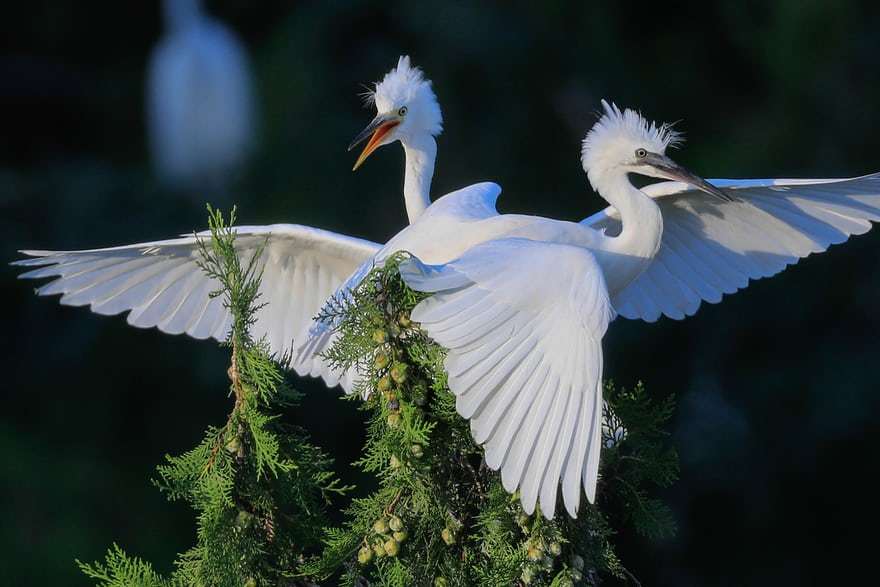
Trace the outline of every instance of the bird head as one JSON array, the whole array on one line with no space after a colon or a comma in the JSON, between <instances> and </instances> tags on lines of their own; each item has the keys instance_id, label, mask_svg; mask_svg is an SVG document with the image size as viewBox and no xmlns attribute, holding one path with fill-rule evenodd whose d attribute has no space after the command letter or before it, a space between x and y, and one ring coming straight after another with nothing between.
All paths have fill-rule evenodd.
<instances>
[{"instance_id":1,"label":"bird head","mask_svg":"<svg viewBox=\"0 0 880 587\"><path fill-rule=\"evenodd\" d=\"M201 0L164 0L163 5L163 13L167 28L171 31L179 31L187 29L199 23L203 18Z\"/></svg>"},{"instance_id":2,"label":"bird head","mask_svg":"<svg viewBox=\"0 0 880 587\"><path fill-rule=\"evenodd\" d=\"M581 158L583 166L595 190L610 173L633 173L651 177L685 182L702 191L725 201L730 201L731 197L666 156L666 150L680 145L682 141L681 134L672 129L671 125L649 122L637 112L631 109L620 110L616 105L602 100L604 112L586 136L583 142Z\"/></svg>"},{"instance_id":3,"label":"bird head","mask_svg":"<svg viewBox=\"0 0 880 587\"><path fill-rule=\"evenodd\" d=\"M358 134L349 146L349 150L368 139L367 143L352 169L356 169L379 147L399 140L405 143L411 139L422 136L436 136L442 132L442 114L429 80L425 79L421 70L411 65L409 56L401 56L396 67L391 71L366 94L367 100L375 105L377 112L376 116L364 130Z\"/></svg>"}]
</instances>

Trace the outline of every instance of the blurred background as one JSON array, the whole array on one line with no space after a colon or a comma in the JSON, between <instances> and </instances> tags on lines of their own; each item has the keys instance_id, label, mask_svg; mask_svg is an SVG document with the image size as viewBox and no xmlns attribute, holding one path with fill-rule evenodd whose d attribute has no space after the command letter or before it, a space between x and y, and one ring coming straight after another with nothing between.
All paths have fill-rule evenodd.
<instances>
[{"instance_id":1,"label":"blurred background","mask_svg":"<svg viewBox=\"0 0 880 587\"><path fill-rule=\"evenodd\" d=\"M253 123L231 139L243 155L222 165L232 172L218 180L172 179L150 157L146 95L151 52L175 27L163 20L161 3L33 1L0 7L0 294L2 298L0 451L0 584L85 585L72 560L99 559L113 540L168 572L176 554L193 543L193 519L185 504L169 503L148 481L165 454L187 450L228 413L226 352L214 344L130 328L121 317L100 317L32 295L33 283L16 281L11 262L19 248L86 248L165 238L205 227L205 201L226 208L238 203L241 223L296 222L383 241L403 226L401 148L383 148L355 175L347 143L372 117L357 95L408 53L433 81L446 118L433 189L436 195L484 179L504 186L499 209L578 220L605 205L589 188L578 161L579 143L605 96L655 119L680 122L689 142L674 157L705 177L836 177L880 171L880 3L806 0L635 3L631 2L304 2L208 0L204 9L237 34L254 83L237 108L252 107ZM669 431L681 458L681 480L663 494L674 509L681 532L666 542L646 542L623 528L616 540L622 560L647 585L793 585L841 583L873 566L879 513L871 475L877 465L879 397L873 369L880 354L880 232L874 231L738 293L682 322L616 322L605 340L607 376L626 386L642 380L657 397L676 394L679 409ZM359 413L335 391L302 379L305 403L288 417L306 425L318 443L336 456L344 479L357 481L351 465L362 441Z\"/></svg>"}]
</instances>

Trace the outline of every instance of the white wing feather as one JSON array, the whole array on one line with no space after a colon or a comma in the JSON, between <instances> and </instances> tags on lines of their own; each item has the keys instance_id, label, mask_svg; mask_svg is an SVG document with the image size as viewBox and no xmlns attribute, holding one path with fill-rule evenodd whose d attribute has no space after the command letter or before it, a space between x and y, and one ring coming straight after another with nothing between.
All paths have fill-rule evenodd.
<instances>
[{"instance_id":1,"label":"white wing feather","mask_svg":"<svg viewBox=\"0 0 880 587\"><path fill-rule=\"evenodd\" d=\"M210 298L208 294L218 288L218 283L207 278L197 264L200 257L196 235L180 238L111 248L79 251L21 251L33 258L16 261L14 265L34 268L19 277L24 278L58 277L37 290L38 295L61 294L60 304L76 306L88 305L95 313L113 315L128 311L127 323L140 328L154 327L171 334L185 333L195 338L225 340L231 325L231 316L223 304L222 297ZM248 262L256 250L265 243L260 263L263 269L260 300L266 304L259 312L251 334L256 338L267 337L272 352L278 356L293 353L291 365L299 374L321 377L331 386L340 383L347 388L351 381L331 371L318 356L300 351L296 345L304 344L309 327L325 301L347 277L380 249L379 244L314 228L296 225L272 225L259 227L237 226L236 247L244 263ZM206 238L208 233L199 233L198 238Z\"/></svg>"},{"instance_id":2,"label":"white wing feather","mask_svg":"<svg viewBox=\"0 0 880 587\"><path fill-rule=\"evenodd\" d=\"M437 262L439 257L444 261L450 258L447 247L454 246L466 251L468 231L461 230L467 223L498 215L494 205L502 189L496 183L482 182L467 186L438 198L420 217L418 221L404 228L391 239L377 252L368 259L342 284L335 291L336 296L346 296L355 289L372 268L382 265L394 252L408 251L418 256ZM329 348L335 337L336 321L313 323L307 340L298 351L298 356L306 357L320 355ZM354 381L356 375L353 370L345 375L350 380ZM345 390L351 391L351 384Z\"/></svg>"},{"instance_id":3,"label":"white wing feather","mask_svg":"<svg viewBox=\"0 0 880 587\"><path fill-rule=\"evenodd\" d=\"M602 364L601 340L613 314L604 279L592 253L580 247L510 238L487 242L471 249L460 258L445 265L427 266L414 259L401 265L401 274L410 287L435 294L415 307L412 317L436 342L448 349L446 364L450 389L457 397L456 408L463 417L470 419L474 440L485 445L487 465L501 471L504 487L511 492L519 488L524 509L531 514L539 500L544 516L553 518L560 479L565 507L571 516L577 516L582 484L590 501L594 501L600 451Z\"/></svg>"},{"instance_id":4,"label":"white wing feather","mask_svg":"<svg viewBox=\"0 0 880 587\"><path fill-rule=\"evenodd\" d=\"M694 314L702 301L719 302L723 294L729 294L747 286L750 280L771 276L810 254L825 251L830 245L844 242L850 235L866 233L880 217L880 173L849 179L779 180L709 180L715 185L731 191L737 201L725 202L711 198L680 182L665 182L645 187L643 191L655 199L662 212L664 229L659 251L647 269L627 287L613 294L612 302L619 315L653 322L662 314L678 320ZM581 223L614 235L620 232L620 217L616 210L610 207L586 219Z\"/></svg>"}]
</instances>

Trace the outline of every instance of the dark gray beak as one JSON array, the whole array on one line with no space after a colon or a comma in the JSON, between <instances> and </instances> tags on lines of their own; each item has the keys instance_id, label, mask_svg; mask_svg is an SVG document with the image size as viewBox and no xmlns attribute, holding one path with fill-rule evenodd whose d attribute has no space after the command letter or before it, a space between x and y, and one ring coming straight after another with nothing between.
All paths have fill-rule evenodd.
<instances>
[{"instance_id":1,"label":"dark gray beak","mask_svg":"<svg viewBox=\"0 0 880 587\"><path fill-rule=\"evenodd\" d=\"M649 165L661 173L663 177L671 180L684 182L724 202L733 202L737 199L726 193L719 188L715 186L676 163L668 157L652 153L648 153L648 155L642 160L643 164Z\"/></svg>"}]
</instances>

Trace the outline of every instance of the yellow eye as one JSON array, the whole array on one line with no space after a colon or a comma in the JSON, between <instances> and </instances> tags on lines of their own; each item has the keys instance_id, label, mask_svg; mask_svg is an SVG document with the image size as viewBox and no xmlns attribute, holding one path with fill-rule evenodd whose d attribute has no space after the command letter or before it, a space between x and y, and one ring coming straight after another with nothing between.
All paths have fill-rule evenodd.
<instances>
[{"instance_id":1,"label":"yellow eye","mask_svg":"<svg viewBox=\"0 0 880 587\"><path fill-rule=\"evenodd\" d=\"M398 110L398 115L402 117L406 115L408 111L407 107L405 105Z\"/></svg>"},{"instance_id":2,"label":"yellow eye","mask_svg":"<svg viewBox=\"0 0 880 587\"><path fill-rule=\"evenodd\" d=\"M640 148L635 151L635 153L636 157L640 159L644 158L647 156L647 152L645 148Z\"/></svg>"}]
</instances>

